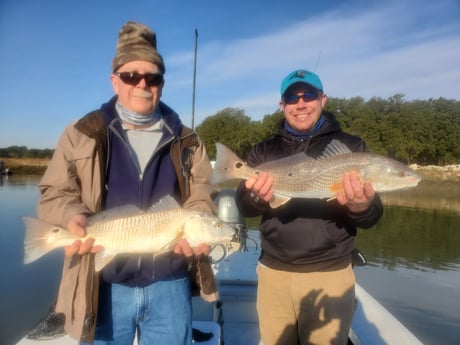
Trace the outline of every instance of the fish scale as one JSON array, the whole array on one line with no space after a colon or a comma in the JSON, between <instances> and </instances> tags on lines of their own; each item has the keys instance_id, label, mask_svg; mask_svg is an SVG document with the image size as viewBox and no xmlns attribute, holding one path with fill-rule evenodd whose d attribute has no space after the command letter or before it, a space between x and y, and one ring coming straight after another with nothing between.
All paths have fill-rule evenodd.
<instances>
[{"instance_id":1,"label":"fish scale","mask_svg":"<svg viewBox=\"0 0 460 345\"><path fill-rule=\"evenodd\" d=\"M181 226L180 220L182 216L178 210L173 212L169 211L164 211L153 214L148 214L113 220L98 224L88 227L88 237L92 237L96 239L95 244L98 244L98 240L103 243L106 248L117 250L121 248L138 252L149 252L158 251L163 248L177 236L178 230ZM155 241L145 241L150 238L155 238ZM114 231L114 229L122 229L122 231ZM109 237L104 237L105 233Z\"/></svg>"},{"instance_id":2,"label":"fish scale","mask_svg":"<svg viewBox=\"0 0 460 345\"><path fill-rule=\"evenodd\" d=\"M333 157L328 161L310 160L299 166L295 166L287 176L283 176L282 172L277 172L274 176L274 183L273 187L281 195L296 197L303 197L306 195L310 198L323 198L332 196L333 192L324 186L340 186L342 183L342 179L345 172L354 170L358 172L363 164L354 163L352 155L346 155L349 157L343 157L339 159ZM303 178L309 175L309 179ZM336 188L335 192L340 190Z\"/></svg>"},{"instance_id":3,"label":"fish scale","mask_svg":"<svg viewBox=\"0 0 460 345\"><path fill-rule=\"evenodd\" d=\"M180 208L174 210L162 211L154 213L149 213L131 217L118 219L101 224L96 225L94 231L91 226L88 229L88 237L94 237L97 242L101 232L101 227L106 228L110 237L103 242L106 248L116 251L122 249L140 253L158 252L165 249L170 243L176 239L182 230L182 225L186 216ZM114 229L122 229L122 231L114 231Z\"/></svg>"}]
</instances>

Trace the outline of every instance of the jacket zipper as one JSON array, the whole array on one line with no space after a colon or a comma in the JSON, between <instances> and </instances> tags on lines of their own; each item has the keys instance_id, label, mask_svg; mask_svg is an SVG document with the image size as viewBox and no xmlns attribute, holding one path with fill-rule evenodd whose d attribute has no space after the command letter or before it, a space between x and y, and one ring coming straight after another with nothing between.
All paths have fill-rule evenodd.
<instances>
[{"instance_id":1,"label":"jacket zipper","mask_svg":"<svg viewBox=\"0 0 460 345\"><path fill-rule=\"evenodd\" d=\"M112 133L118 137L118 138L129 152L129 155L132 161L137 168L139 180L141 183L143 179L143 175L138 162L134 158L133 150L122 134L115 128L114 124L115 120L119 122L118 118L110 122L109 127ZM160 142L156 149L155 149L146 165L146 169L150 164L158 151L159 151L175 140L179 136L174 136L172 135L169 139L162 143ZM137 273L140 274L142 267L142 257L138 255L137 262ZM110 140L108 137L108 150L106 164L106 175L108 167L110 144ZM165 122L165 128L172 134L171 130ZM181 166L184 175L185 171L181 159ZM152 280L154 277L156 272L152 272ZM153 258L153 266L155 262L155 255ZM106 191L108 191L108 187L106 183Z\"/></svg>"}]
</instances>

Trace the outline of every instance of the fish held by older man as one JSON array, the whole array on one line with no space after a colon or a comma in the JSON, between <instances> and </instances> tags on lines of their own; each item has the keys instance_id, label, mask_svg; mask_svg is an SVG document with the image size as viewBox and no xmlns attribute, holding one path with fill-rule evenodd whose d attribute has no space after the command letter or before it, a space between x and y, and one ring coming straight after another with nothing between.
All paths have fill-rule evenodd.
<instances>
[{"instance_id":1,"label":"fish held by older man","mask_svg":"<svg viewBox=\"0 0 460 345\"><path fill-rule=\"evenodd\" d=\"M207 213L180 207L176 200L169 195L164 197L147 211L143 212L134 206L124 206L107 210L89 218L86 228L87 236L78 239L95 238L95 245L103 245L103 250L95 255L95 267L97 271L102 270L117 254L140 254L151 253L157 255L173 250L174 245L182 239L186 239L192 247L204 243L210 245L218 243L229 242L235 234L235 230L215 216ZM25 230L24 251L24 263L31 263L54 249L70 245L78 238L66 229L34 218L24 217Z\"/></svg>"},{"instance_id":2,"label":"fish held by older man","mask_svg":"<svg viewBox=\"0 0 460 345\"><path fill-rule=\"evenodd\" d=\"M269 205L274 208L281 206L292 198L305 198L334 199L338 192L343 191L343 177L346 172L356 171L362 182L371 182L375 191L382 192L400 190L415 187L421 179L419 175L407 166L391 158L366 152L353 152L341 141L334 139L328 145L321 156L317 158L313 158L304 153L300 153L280 159L264 163L254 168L250 167L242 160L223 144L216 143L217 154L214 167L213 180L215 184L235 179L248 179L262 172L272 175L274 179L273 188L274 196Z\"/></svg>"}]
</instances>

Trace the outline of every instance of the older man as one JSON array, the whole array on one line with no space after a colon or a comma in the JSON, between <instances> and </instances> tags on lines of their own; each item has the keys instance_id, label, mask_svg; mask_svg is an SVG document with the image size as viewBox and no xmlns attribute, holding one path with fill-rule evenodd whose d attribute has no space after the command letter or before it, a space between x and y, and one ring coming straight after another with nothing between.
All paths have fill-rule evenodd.
<instances>
[{"instance_id":1,"label":"older man","mask_svg":"<svg viewBox=\"0 0 460 345\"><path fill-rule=\"evenodd\" d=\"M184 206L208 212L216 212L212 197L215 190L210 184L211 168L204 146L196 134L182 124L177 114L160 100L164 83L165 65L156 48L156 34L141 23L128 22L120 30L110 78L115 94L111 100L67 127L61 137L52 160L40 184L41 197L38 209L39 217L51 223L60 224L79 237L84 236L88 216L104 210L132 203L142 209L147 209L164 195L173 195ZM195 255L195 266L201 276L212 274L206 255L209 249L205 244L192 249L185 240L177 245L172 253L154 258L150 255L132 255L118 258L105 267L100 275L94 272L94 254L100 250L91 238L83 242L79 240L64 249L66 253L56 311L65 313L67 333L85 343L106 344L132 344L137 331L140 344L191 344L191 302L189 256ZM211 301L215 296L215 287L212 278L210 286L201 286L201 295Z\"/></svg>"}]
</instances>

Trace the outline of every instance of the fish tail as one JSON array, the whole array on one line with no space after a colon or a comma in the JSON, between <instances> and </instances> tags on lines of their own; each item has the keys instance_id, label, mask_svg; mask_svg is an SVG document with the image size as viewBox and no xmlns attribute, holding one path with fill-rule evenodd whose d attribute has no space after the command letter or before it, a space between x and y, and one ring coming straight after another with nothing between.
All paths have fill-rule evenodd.
<instances>
[{"instance_id":1,"label":"fish tail","mask_svg":"<svg viewBox=\"0 0 460 345\"><path fill-rule=\"evenodd\" d=\"M52 236L55 229L61 231L64 229L52 225L48 223L35 218L23 217L23 221L25 226L24 251L24 263L27 264L32 262L38 259L52 250L58 247Z\"/></svg>"},{"instance_id":2,"label":"fish tail","mask_svg":"<svg viewBox=\"0 0 460 345\"><path fill-rule=\"evenodd\" d=\"M216 161L213 170L213 176L212 183L215 184L221 183L229 180L241 178L237 173L237 169L236 167L237 163L245 164L244 162L228 148L224 145L216 142Z\"/></svg>"}]
</instances>

